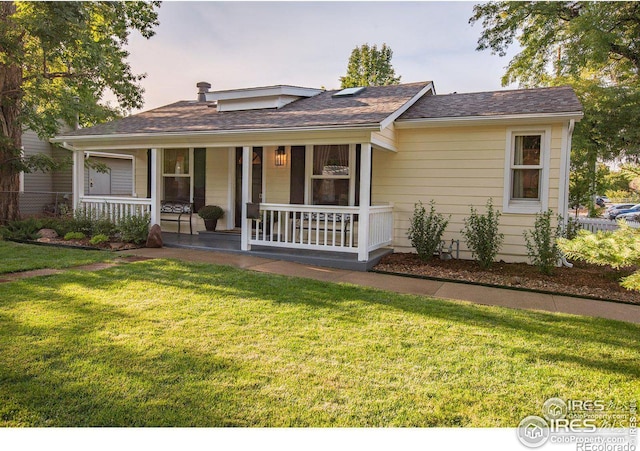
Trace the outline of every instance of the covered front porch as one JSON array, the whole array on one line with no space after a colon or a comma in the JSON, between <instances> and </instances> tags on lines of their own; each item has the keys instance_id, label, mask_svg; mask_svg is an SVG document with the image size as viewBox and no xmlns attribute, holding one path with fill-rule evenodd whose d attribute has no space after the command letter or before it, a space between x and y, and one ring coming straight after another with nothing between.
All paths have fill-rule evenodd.
<instances>
[{"instance_id":1,"label":"covered front porch","mask_svg":"<svg viewBox=\"0 0 640 451\"><path fill-rule=\"evenodd\" d=\"M90 211L95 216L106 216L117 222L126 216L150 214L151 224L161 224L166 246L222 250L233 252L248 252L271 258L339 268L367 270L389 251L393 240L393 205L372 205L372 156L375 151L388 151L367 142L304 144L282 144L271 141L241 146L174 146L129 150L137 161L132 196L95 196L87 193L82 151L74 152L74 206ZM162 201L181 202L191 205L191 224L181 224L180 233L176 233L178 224L166 221L161 209ZM195 214L203 205L219 204L225 211L225 217L218 221L218 233L205 232L202 220Z\"/></svg>"}]
</instances>

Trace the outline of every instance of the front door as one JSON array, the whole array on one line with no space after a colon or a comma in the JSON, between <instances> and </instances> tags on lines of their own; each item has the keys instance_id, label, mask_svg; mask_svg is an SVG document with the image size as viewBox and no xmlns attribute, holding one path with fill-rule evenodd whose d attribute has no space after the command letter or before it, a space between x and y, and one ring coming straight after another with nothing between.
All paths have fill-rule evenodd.
<instances>
[{"instance_id":1,"label":"front door","mask_svg":"<svg viewBox=\"0 0 640 451\"><path fill-rule=\"evenodd\" d=\"M88 172L89 178L88 195L111 195L111 168L108 168L107 172L99 172L94 168L90 167Z\"/></svg>"},{"instance_id":2,"label":"front door","mask_svg":"<svg viewBox=\"0 0 640 451\"><path fill-rule=\"evenodd\" d=\"M252 164L251 202L258 203L262 202L262 187L263 157L263 147L253 147ZM235 199L235 227L241 227L242 211L243 206L242 201L242 147L238 147L236 150Z\"/></svg>"}]
</instances>

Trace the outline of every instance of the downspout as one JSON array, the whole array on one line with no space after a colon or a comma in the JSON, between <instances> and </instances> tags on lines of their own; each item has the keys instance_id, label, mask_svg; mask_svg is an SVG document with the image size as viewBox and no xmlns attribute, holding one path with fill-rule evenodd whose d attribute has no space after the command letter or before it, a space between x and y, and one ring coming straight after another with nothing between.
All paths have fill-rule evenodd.
<instances>
[{"instance_id":1,"label":"downspout","mask_svg":"<svg viewBox=\"0 0 640 451\"><path fill-rule=\"evenodd\" d=\"M568 132L566 147L566 157L567 161L564 170L564 179L566 182L562 201L565 214L564 223L565 228L568 220L568 207L569 189L570 167L570 154L572 146L572 136L575 126L575 121L576 120L572 119L569 121ZM573 263L568 262L565 255L562 255L561 262L562 265L570 268L573 267Z\"/></svg>"}]
</instances>

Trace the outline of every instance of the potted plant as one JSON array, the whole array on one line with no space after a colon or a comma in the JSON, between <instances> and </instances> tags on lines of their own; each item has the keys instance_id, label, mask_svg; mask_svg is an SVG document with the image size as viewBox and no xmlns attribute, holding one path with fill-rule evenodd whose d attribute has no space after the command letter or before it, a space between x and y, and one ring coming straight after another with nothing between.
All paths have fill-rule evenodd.
<instances>
[{"instance_id":1,"label":"potted plant","mask_svg":"<svg viewBox=\"0 0 640 451\"><path fill-rule=\"evenodd\" d=\"M218 219L222 218L224 215L224 210L220 207L216 205L207 205L199 208L198 215L204 220L205 226L207 231L215 231Z\"/></svg>"}]
</instances>

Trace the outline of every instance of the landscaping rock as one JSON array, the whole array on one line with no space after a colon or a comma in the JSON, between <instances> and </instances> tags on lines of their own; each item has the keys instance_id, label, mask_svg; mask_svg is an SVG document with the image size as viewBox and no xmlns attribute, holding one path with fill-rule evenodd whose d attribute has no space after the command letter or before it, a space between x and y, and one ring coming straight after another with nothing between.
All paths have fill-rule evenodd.
<instances>
[{"instance_id":1,"label":"landscaping rock","mask_svg":"<svg viewBox=\"0 0 640 451\"><path fill-rule=\"evenodd\" d=\"M149 232L146 244L146 247L151 248L163 248L163 243L160 226L158 224L154 224L151 228Z\"/></svg>"},{"instance_id":2,"label":"landscaping rock","mask_svg":"<svg viewBox=\"0 0 640 451\"><path fill-rule=\"evenodd\" d=\"M38 234L39 234L41 239L54 239L59 237L59 236L55 230L51 229L45 229L47 228L39 230Z\"/></svg>"},{"instance_id":3,"label":"landscaping rock","mask_svg":"<svg viewBox=\"0 0 640 451\"><path fill-rule=\"evenodd\" d=\"M113 250L120 250L124 248L125 247L125 243L119 242L112 242L114 243L109 243L110 248Z\"/></svg>"}]
</instances>

